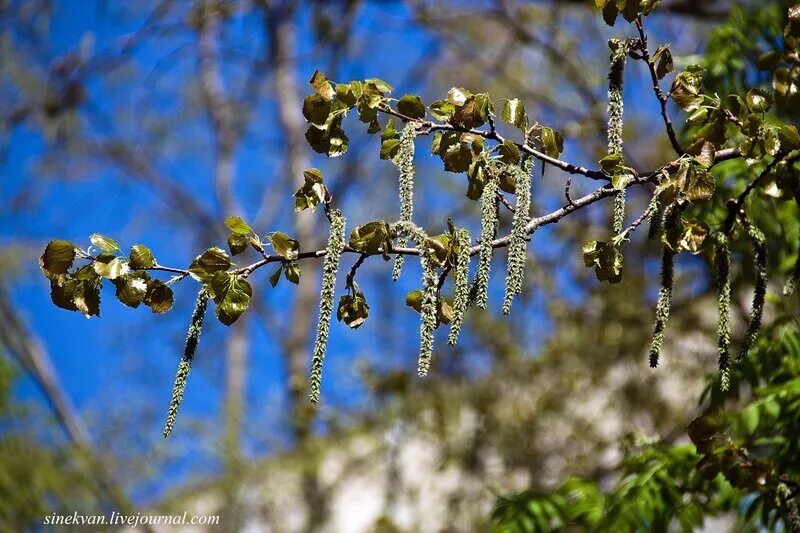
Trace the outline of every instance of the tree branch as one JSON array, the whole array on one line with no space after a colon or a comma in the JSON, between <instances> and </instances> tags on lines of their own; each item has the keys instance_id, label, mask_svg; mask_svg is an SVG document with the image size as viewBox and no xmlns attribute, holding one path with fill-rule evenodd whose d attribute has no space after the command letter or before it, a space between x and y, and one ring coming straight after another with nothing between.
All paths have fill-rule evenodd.
<instances>
[{"instance_id":1,"label":"tree branch","mask_svg":"<svg viewBox=\"0 0 800 533\"><path fill-rule=\"evenodd\" d=\"M667 97L663 92L660 86L656 66L651 58L647 43L647 37L645 33L642 18L641 16L636 19L636 26L640 36L640 43L641 59L647 64L652 80L654 93L660 103L661 113L670 142L676 153L680 156L685 153L678 141L667 107Z\"/></svg>"}]
</instances>

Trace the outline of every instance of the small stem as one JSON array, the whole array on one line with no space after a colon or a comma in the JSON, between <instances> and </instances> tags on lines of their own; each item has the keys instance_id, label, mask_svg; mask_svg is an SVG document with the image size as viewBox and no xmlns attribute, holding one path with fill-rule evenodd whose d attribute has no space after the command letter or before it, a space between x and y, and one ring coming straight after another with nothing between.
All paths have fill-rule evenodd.
<instances>
[{"instance_id":1,"label":"small stem","mask_svg":"<svg viewBox=\"0 0 800 533\"><path fill-rule=\"evenodd\" d=\"M667 107L667 97L663 92L660 86L656 66L651 58L647 43L647 38L644 29L641 16L636 19L636 26L640 36L640 43L642 56L641 59L645 61L650 72L654 93L660 104L662 117L666 128L667 134L674 150L680 156L684 155L684 151L679 144Z\"/></svg>"}]
</instances>

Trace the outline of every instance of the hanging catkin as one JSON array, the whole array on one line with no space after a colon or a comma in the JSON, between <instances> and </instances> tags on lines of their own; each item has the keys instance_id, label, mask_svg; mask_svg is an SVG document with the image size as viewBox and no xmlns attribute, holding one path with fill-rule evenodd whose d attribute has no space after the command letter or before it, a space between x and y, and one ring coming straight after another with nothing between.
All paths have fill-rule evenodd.
<instances>
[{"instance_id":1,"label":"hanging catkin","mask_svg":"<svg viewBox=\"0 0 800 533\"><path fill-rule=\"evenodd\" d=\"M326 254L324 259L319 306L319 315L313 352L310 379L309 397L312 403L318 403L320 398L320 392L324 359L329 335L330 321L334 303L335 295L336 277L342 252L345 244L345 228L346 220L338 209L331 209L330 214L330 233L326 248Z\"/></svg>"},{"instance_id":2,"label":"hanging catkin","mask_svg":"<svg viewBox=\"0 0 800 533\"><path fill-rule=\"evenodd\" d=\"M663 346L664 334L669 317L673 291L674 265L674 259L675 253L668 247L664 245L663 250L661 270L661 283L656 310L656 320L649 355L649 365L654 368L658 366L660 354Z\"/></svg>"},{"instance_id":3,"label":"hanging catkin","mask_svg":"<svg viewBox=\"0 0 800 533\"><path fill-rule=\"evenodd\" d=\"M524 280L524 273L527 256L526 247L529 238L526 227L530 219L531 191L531 179L532 159L528 158L523 163L523 167L507 164L506 169L513 176L515 184L515 192L517 200L512 222L512 227L508 249L508 268L502 312L506 315L510 313L514 296L521 293Z\"/></svg>"},{"instance_id":4,"label":"hanging catkin","mask_svg":"<svg viewBox=\"0 0 800 533\"><path fill-rule=\"evenodd\" d=\"M650 204L651 212L650 210L649 220L648 239L655 240L661 235L664 212L657 191L652 198Z\"/></svg>"},{"instance_id":5,"label":"hanging catkin","mask_svg":"<svg viewBox=\"0 0 800 533\"><path fill-rule=\"evenodd\" d=\"M209 294L205 289L201 289L198 294L185 341L184 352L177 370L163 435L165 439L170 435L173 429L178 411L182 403L189 373L202 330L203 319L206 311Z\"/></svg>"},{"instance_id":6,"label":"hanging catkin","mask_svg":"<svg viewBox=\"0 0 800 533\"><path fill-rule=\"evenodd\" d=\"M796 287L797 282L800 277L800 239L798 239L798 254L792 271L783 289L783 295L788 297L792 295ZM800 202L797 204L800 205Z\"/></svg>"},{"instance_id":7,"label":"hanging catkin","mask_svg":"<svg viewBox=\"0 0 800 533\"><path fill-rule=\"evenodd\" d=\"M750 241L753 247L754 261L755 284L751 310L747 329L739 357L740 359L745 357L757 338L761 325L763 311L767 289L767 266L768 254L766 242L764 235L759 229L750 223L746 223L746 227Z\"/></svg>"},{"instance_id":8,"label":"hanging catkin","mask_svg":"<svg viewBox=\"0 0 800 533\"><path fill-rule=\"evenodd\" d=\"M455 239L457 251L454 270L454 285L455 291L453 307L453 312L448 339L448 344L452 345L456 344L463 320L469 297L469 282L468 282L471 239L468 230L460 228L455 231Z\"/></svg>"},{"instance_id":9,"label":"hanging catkin","mask_svg":"<svg viewBox=\"0 0 800 533\"><path fill-rule=\"evenodd\" d=\"M731 258L728 236L721 232L717 237L716 248L715 252L717 273L716 278L718 293L718 312L719 316L718 327L718 353L721 390L727 391L730 385L730 371L729 367L730 359L731 327L731 312L730 308L731 300L730 262Z\"/></svg>"},{"instance_id":10,"label":"hanging catkin","mask_svg":"<svg viewBox=\"0 0 800 533\"><path fill-rule=\"evenodd\" d=\"M418 363L418 375L422 377L426 376L431 364L434 341L434 334L437 324L438 290L438 279L428 243L428 237L424 230L411 222L405 221L399 221L393 225L393 232L408 235L416 244L420 252L420 261L422 272L422 299L420 312L421 316L420 325L420 349Z\"/></svg>"},{"instance_id":11,"label":"hanging catkin","mask_svg":"<svg viewBox=\"0 0 800 533\"><path fill-rule=\"evenodd\" d=\"M470 300L479 308L486 309L488 301L488 288L493 251L492 242L496 236L498 225L498 200L497 195L499 184L497 177L490 173L480 197L481 211L481 228L479 257L476 275Z\"/></svg>"},{"instance_id":12,"label":"hanging catkin","mask_svg":"<svg viewBox=\"0 0 800 533\"><path fill-rule=\"evenodd\" d=\"M664 243L662 256L661 275L661 283L656 310L656 318L649 356L649 365L654 368L658 366L661 351L663 347L664 333L668 322L673 294L674 278L674 262L675 252ZM667 208L663 216L666 229L672 229L680 218L681 209L676 203ZM657 213L658 218L662 217L661 213ZM656 196L652 202L657 202ZM656 215L655 210L651 217Z\"/></svg>"},{"instance_id":13,"label":"hanging catkin","mask_svg":"<svg viewBox=\"0 0 800 533\"><path fill-rule=\"evenodd\" d=\"M416 126L411 122L405 125L400 135L398 151L392 159L392 163L397 167L399 174L400 220L408 222L412 221L413 213L413 205L414 167L413 162L415 147L414 140L417 134ZM392 276L394 281L399 280L404 262L404 255L398 254L395 258ZM407 235L399 235L399 245L404 247L407 243Z\"/></svg>"},{"instance_id":14,"label":"hanging catkin","mask_svg":"<svg viewBox=\"0 0 800 533\"><path fill-rule=\"evenodd\" d=\"M607 130L608 140L608 155L622 154L623 142L623 90L624 72L627 56L630 49L630 44L628 40L612 39L608 43L611 49L608 98L608 126ZM614 197L612 229L615 235L621 233L623 229L625 213L625 189L621 189Z\"/></svg>"}]
</instances>

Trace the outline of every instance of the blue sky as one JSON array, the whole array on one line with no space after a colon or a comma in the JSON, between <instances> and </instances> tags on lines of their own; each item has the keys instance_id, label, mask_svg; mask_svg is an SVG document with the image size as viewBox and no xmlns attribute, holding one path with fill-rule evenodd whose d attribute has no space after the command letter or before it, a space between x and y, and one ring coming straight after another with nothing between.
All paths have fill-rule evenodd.
<instances>
[{"instance_id":1,"label":"blue sky","mask_svg":"<svg viewBox=\"0 0 800 533\"><path fill-rule=\"evenodd\" d=\"M157 441L197 286L189 279L176 286L176 306L168 316L155 317L145 308L130 310L115 301L112 288L104 288L101 320L55 308L49 301L49 287L34 261L27 260L21 276L12 280L12 297L29 326L45 344L69 396L89 419L89 427L99 430L116 409L135 411L140 401L156 410L151 425L129 429ZM34 205L0 211L0 245L21 242L41 250L49 239L65 238L86 246L93 231L111 235L126 248L140 242L149 245L162 265L185 266L202 248L197 235L189 237L184 223L149 189L107 166L93 168L61 167L46 181L36 167L45 149L41 133L24 125L12 131L3 168L0 201L4 207L23 190L33 188L38 197ZM137 67L129 80L92 80L89 86L94 115L110 117L114 127L107 131L101 120L90 128L89 136L127 134L144 131L146 117L175 117L172 134L184 141L156 161L162 172L194 194L213 214L216 208L210 180L211 152L207 124L196 112L187 114L170 99L181 95L175 88L194 73L193 34L167 35L137 48L132 60ZM386 304L389 267L377 259L367 265L365 289L375 316L393 312L397 331L381 331L382 321L371 320L356 332L334 323L324 384L324 400L328 410L355 408L364 398L353 373L352 359L358 354L385 366L401 366L412 371L416 364L417 315L396 302L391 310ZM426 80L407 79L407 69L422 56L438 50L438 38L413 24L402 4L369 2L361 11L355 27L354 54L343 59L339 81L378 76L397 85L397 94L420 91L427 101L435 99ZM248 442L250 451L261 452L282 442L283 418L282 390L285 377L278 350L255 319L251 324L248 421L260 424L259 435L267 439ZM57 2L47 41L51 58L76 49L91 35L95 51L114 47L115 39L138 28L142 19L110 16L103 2ZM264 185L280 180L274 105L263 99L237 156L238 191L248 218L255 215ZM210 314L176 432L181 432L181 421L195 416L212 424L219 418L223 327ZM396 186L392 167L384 161L370 165L372 189L342 199L352 226L376 218L392 219L397 212L379 212L386 202L362 202L364 194L391 199ZM184 459L176 463L169 483L192 473L214 470L208 460L208 443L178 438ZM265 280L271 269L255 273L253 282L256 295L266 295L266 308L280 320L292 289L284 282L274 291ZM308 11L303 11L298 79L304 80L328 58L314 52ZM249 16L231 27L239 54L259 53L258 17ZM357 132L365 128L354 117L347 122L353 150L343 157L377 158L377 141ZM464 177L441 174L438 161L427 156L429 143L427 138L418 144L419 174L428 173L443 183L460 184ZM543 311L531 311L526 333L541 340L550 328ZM460 194L420 199L419 204L430 210L448 211ZM405 291L418 286L418 267L410 265L394 294L400 300ZM548 230L536 235L535 249L542 254L557 254ZM641 98L627 108L630 114L656 112L655 100ZM19 399L37 399L37 392L31 381L23 378L15 391ZM258 228L263 233L277 228L291 233L291 206L286 204L275 228ZM311 162L337 177L336 168L344 163L314 155ZM648 88L642 72L632 75L626 93L640 93ZM593 166L588 155L569 144L564 158ZM165 489L161 480L140 495L147 499ZM561 196L544 197L541 208L558 206ZM235 60L225 65L227 75L239 75ZM267 193L288 196L294 191L267 187ZM134 149L148 157L152 147L134 143ZM494 290L501 290L502 278L495 275ZM580 296L565 278L563 288ZM386 338L399 339L387 352ZM133 135L137 143L146 143L146 135ZM437 223L444 230L444 214Z\"/></svg>"}]
</instances>

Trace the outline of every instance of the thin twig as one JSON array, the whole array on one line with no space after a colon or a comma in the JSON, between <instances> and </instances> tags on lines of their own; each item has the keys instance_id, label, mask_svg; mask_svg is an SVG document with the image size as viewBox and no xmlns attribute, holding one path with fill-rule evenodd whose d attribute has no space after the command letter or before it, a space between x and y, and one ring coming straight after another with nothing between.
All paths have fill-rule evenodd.
<instances>
[{"instance_id":1,"label":"thin twig","mask_svg":"<svg viewBox=\"0 0 800 533\"><path fill-rule=\"evenodd\" d=\"M653 84L653 90L660 104L662 117L666 128L667 134L674 150L680 156L685 153L678 141L667 107L667 97L663 92L660 86L655 64L651 58L647 43L647 37L645 33L642 18L641 16L636 18L636 26L640 36L640 41L641 59L645 61L648 66Z\"/></svg>"}]
</instances>

